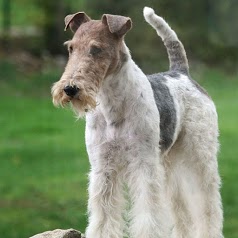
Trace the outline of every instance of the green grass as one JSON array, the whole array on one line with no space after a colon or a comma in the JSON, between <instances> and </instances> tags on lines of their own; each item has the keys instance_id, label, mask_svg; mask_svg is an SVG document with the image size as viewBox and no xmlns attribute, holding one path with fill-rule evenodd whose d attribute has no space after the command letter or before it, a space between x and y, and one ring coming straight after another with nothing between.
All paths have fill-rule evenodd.
<instances>
[{"instance_id":1,"label":"green grass","mask_svg":"<svg viewBox=\"0 0 238 238\"><path fill-rule=\"evenodd\" d=\"M51 103L50 90L51 84L59 79L60 71L28 75L19 71L12 65L4 61L0 65L0 77L1 99L0 108L1 113L0 120L1 129L0 138L0 230L1 237L8 238L26 237L47 230L58 228L74 228L84 231L86 224L87 182L87 173L89 169L89 165L85 149L84 134L84 121L76 121L71 110L55 109ZM220 172L223 180L222 194L224 207L225 221L224 232L226 237L233 238L238 238L238 161L237 157L238 153L238 126L237 122L238 112L238 80L233 76L228 76L216 70L206 70L195 77L208 91L215 101L219 113L221 150L219 157Z\"/></svg>"}]
</instances>

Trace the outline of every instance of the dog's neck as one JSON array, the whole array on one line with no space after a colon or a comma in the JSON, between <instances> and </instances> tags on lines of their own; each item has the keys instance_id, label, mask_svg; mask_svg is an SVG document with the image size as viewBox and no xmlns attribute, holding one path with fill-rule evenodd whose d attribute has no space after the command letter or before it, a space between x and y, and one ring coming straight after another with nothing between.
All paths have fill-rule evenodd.
<instances>
[{"instance_id":1,"label":"dog's neck","mask_svg":"<svg viewBox=\"0 0 238 238\"><path fill-rule=\"evenodd\" d=\"M108 76L103 82L101 86L97 97L97 101L98 105L96 110L99 110L104 116L106 121L110 124L116 121L121 121L126 119L134 114L137 114L140 109L140 101L148 101L149 104L153 99L153 93L150 85L145 74L141 70L135 63L132 59L130 55L128 49L127 56L127 61L123 65L120 70L116 73Z\"/></svg>"},{"instance_id":2,"label":"dog's neck","mask_svg":"<svg viewBox=\"0 0 238 238\"><path fill-rule=\"evenodd\" d=\"M136 78L140 77L140 74L137 74L136 71L137 67L131 58L128 57L128 59L121 68L116 74L112 74L107 77L102 84L98 93L97 101L99 105L98 106L105 117L112 121L121 117L125 116L127 108L130 108L128 104L133 102L138 95L136 87Z\"/></svg>"}]
</instances>

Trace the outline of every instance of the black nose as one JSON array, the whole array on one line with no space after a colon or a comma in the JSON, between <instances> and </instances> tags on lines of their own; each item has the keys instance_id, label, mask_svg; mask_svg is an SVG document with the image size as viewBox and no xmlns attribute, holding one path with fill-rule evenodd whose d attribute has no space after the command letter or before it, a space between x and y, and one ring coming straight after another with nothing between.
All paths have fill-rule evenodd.
<instances>
[{"instance_id":1,"label":"black nose","mask_svg":"<svg viewBox=\"0 0 238 238\"><path fill-rule=\"evenodd\" d=\"M75 86L66 86L64 89L64 91L68 96L73 97L78 93L79 90L80 89Z\"/></svg>"}]
</instances>

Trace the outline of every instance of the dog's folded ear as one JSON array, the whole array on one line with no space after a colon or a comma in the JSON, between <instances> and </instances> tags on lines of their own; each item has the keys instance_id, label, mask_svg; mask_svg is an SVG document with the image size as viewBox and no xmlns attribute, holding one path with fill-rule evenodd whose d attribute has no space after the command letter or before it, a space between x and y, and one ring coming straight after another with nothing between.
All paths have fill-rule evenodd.
<instances>
[{"instance_id":1,"label":"dog's folded ear","mask_svg":"<svg viewBox=\"0 0 238 238\"><path fill-rule=\"evenodd\" d=\"M104 14L102 17L102 22L108 26L110 32L117 35L117 36L121 37L125 35L132 27L132 22L130 18L128 17L120 16L116 15Z\"/></svg>"},{"instance_id":2,"label":"dog's folded ear","mask_svg":"<svg viewBox=\"0 0 238 238\"><path fill-rule=\"evenodd\" d=\"M91 20L89 16L86 13L82 12L78 12L74 14L67 15L64 20L65 22L65 30L64 28L65 32L69 26L71 30L74 34L80 26L82 24Z\"/></svg>"}]
</instances>

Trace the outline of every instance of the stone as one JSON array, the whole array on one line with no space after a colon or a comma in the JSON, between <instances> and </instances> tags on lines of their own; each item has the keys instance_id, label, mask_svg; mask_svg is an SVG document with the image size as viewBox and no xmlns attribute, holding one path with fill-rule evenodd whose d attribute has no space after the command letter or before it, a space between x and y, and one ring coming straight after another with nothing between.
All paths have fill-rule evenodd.
<instances>
[{"instance_id":1,"label":"stone","mask_svg":"<svg viewBox=\"0 0 238 238\"><path fill-rule=\"evenodd\" d=\"M85 238L80 232L74 229L69 229L65 230L59 229L58 229L51 231L47 231L33 236L29 238Z\"/></svg>"}]
</instances>

